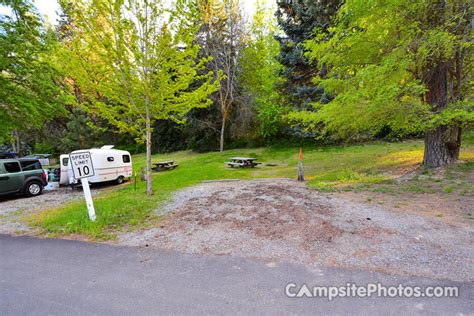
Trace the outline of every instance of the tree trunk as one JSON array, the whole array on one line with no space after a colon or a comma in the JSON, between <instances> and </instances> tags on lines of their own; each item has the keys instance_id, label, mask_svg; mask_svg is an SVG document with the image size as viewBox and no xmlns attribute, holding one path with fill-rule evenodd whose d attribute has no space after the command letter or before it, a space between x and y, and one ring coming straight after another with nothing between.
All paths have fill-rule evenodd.
<instances>
[{"instance_id":1,"label":"tree trunk","mask_svg":"<svg viewBox=\"0 0 474 316\"><path fill-rule=\"evenodd\" d=\"M16 148L16 144L14 140L11 140L11 144L13 152L18 153L17 149Z\"/></svg>"},{"instance_id":2,"label":"tree trunk","mask_svg":"<svg viewBox=\"0 0 474 316\"><path fill-rule=\"evenodd\" d=\"M149 196L153 195L152 180L151 148L151 126L149 108L149 103L148 96L146 96L146 151L146 171L147 191L147 195Z\"/></svg>"},{"instance_id":3,"label":"tree trunk","mask_svg":"<svg viewBox=\"0 0 474 316\"><path fill-rule=\"evenodd\" d=\"M461 141L462 130L458 127L449 128L445 126L441 126L433 130L427 132L425 136L425 143L424 158L423 165L429 168L439 167L452 164L458 160L459 156Z\"/></svg>"},{"instance_id":4,"label":"tree trunk","mask_svg":"<svg viewBox=\"0 0 474 316\"><path fill-rule=\"evenodd\" d=\"M220 136L220 152L222 152L224 151L224 147L225 131L227 116L227 111L224 111L223 114L221 127Z\"/></svg>"},{"instance_id":5,"label":"tree trunk","mask_svg":"<svg viewBox=\"0 0 474 316\"><path fill-rule=\"evenodd\" d=\"M17 155L19 158L20 156L20 139L18 131L16 131L16 130L12 132L12 136L15 138L11 141L12 148L13 150Z\"/></svg>"},{"instance_id":6,"label":"tree trunk","mask_svg":"<svg viewBox=\"0 0 474 316\"><path fill-rule=\"evenodd\" d=\"M459 157L462 131L460 127L455 124L450 126L440 126L428 131L425 135L425 146L423 164L428 168L445 166L454 163ZM426 102L431 106L431 110L435 113L439 113L448 106L448 65L435 59L432 66L425 74L424 79L427 89L426 98ZM438 0L431 3L431 12L429 20L429 24L434 28L445 22L445 0Z\"/></svg>"},{"instance_id":7,"label":"tree trunk","mask_svg":"<svg viewBox=\"0 0 474 316\"><path fill-rule=\"evenodd\" d=\"M461 144L461 136L462 132L460 127L456 126L439 126L434 129L427 132L425 136L425 146L423 163L425 167L431 168L444 166L456 162L459 157L459 153ZM433 112L438 113L447 107L448 99L447 72L447 65L444 63L439 63L432 68L427 81L427 86L428 90L426 96L426 101L431 107Z\"/></svg>"}]
</instances>

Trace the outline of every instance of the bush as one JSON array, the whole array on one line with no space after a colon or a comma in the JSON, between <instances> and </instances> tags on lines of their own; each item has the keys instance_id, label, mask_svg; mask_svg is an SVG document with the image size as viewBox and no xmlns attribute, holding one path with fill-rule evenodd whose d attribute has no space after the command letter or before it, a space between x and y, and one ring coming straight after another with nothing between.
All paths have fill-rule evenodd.
<instances>
[{"instance_id":1,"label":"bush","mask_svg":"<svg viewBox=\"0 0 474 316\"><path fill-rule=\"evenodd\" d=\"M130 144L126 145L121 145L114 147L117 149L124 150L130 152L132 155L146 152L146 148L145 144Z\"/></svg>"}]
</instances>

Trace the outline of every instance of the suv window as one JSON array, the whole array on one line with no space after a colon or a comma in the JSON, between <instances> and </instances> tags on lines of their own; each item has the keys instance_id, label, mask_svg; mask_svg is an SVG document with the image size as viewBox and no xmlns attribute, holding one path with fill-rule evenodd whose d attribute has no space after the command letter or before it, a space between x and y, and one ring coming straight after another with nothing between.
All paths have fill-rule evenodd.
<instances>
[{"instance_id":1,"label":"suv window","mask_svg":"<svg viewBox=\"0 0 474 316\"><path fill-rule=\"evenodd\" d=\"M128 155L123 155L123 161L124 163L128 163L132 160L130 160L130 156Z\"/></svg>"},{"instance_id":2,"label":"suv window","mask_svg":"<svg viewBox=\"0 0 474 316\"><path fill-rule=\"evenodd\" d=\"M42 169L42 167L39 161L21 161L20 163L23 171L36 170Z\"/></svg>"},{"instance_id":3,"label":"suv window","mask_svg":"<svg viewBox=\"0 0 474 316\"><path fill-rule=\"evenodd\" d=\"M5 171L8 173L16 173L21 171L20 164L17 162L5 162L4 165Z\"/></svg>"}]
</instances>

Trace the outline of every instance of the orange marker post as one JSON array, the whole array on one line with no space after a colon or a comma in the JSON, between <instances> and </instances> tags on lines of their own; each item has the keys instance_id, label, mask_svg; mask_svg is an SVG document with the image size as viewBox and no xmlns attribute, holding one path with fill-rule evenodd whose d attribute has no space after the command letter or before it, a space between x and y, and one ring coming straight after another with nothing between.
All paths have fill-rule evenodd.
<instances>
[{"instance_id":1,"label":"orange marker post","mask_svg":"<svg viewBox=\"0 0 474 316\"><path fill-rule=\"evenodd\" d=\"M298 176L297 180L300 181L304 181L303 166L303 152L302 148L300 148L300 152L298 160Z\"/></svg>"}]
</instances>

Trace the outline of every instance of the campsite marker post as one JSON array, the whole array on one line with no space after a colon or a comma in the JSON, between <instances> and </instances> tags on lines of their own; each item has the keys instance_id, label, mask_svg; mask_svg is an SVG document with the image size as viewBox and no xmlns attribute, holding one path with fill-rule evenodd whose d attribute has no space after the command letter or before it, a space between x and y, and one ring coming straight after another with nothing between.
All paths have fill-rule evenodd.
<instances>
[{"instance_id":1,"label":"campsite marker post","mask_svg":"<svg viewBox=\"0 0 474 316\"><path fill-rule=\"evenodd\" d=\"M69 158L71 163L74 179L81 180L83 190L88 210L89 217L91 221L96 221L96 216L89 184L88 178L95 175L90 152L84 151L85 152L80 152L70 153Z\"/></svg>"},{"instance_id":2,"label":"campsite marker post","mask_svg":"<svg viewBox=\"0 0 474 316\"><path fill-rule=\"evenodd\" d=\"M300 148L300 152L298 160L298 181L304 181L303 166L303 153L302 148Z\"/></svg>"}]
</instances>

